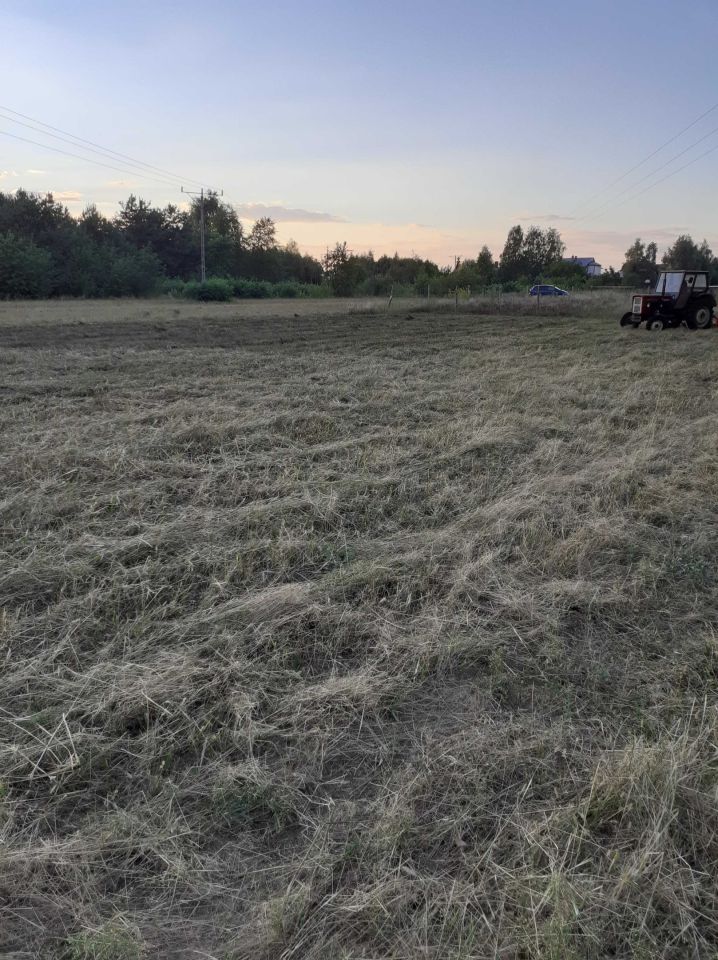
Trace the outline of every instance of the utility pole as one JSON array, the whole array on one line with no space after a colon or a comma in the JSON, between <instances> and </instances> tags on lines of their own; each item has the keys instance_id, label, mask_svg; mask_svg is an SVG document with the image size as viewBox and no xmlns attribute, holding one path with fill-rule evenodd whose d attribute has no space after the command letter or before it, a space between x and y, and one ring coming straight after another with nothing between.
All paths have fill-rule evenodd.
<instances>
[{"instance_id":1,"label":"utility pole","mask_svg":"<svg viewBox=\"0 0 718 960\"><path fill-rule=\"evenodd\" d=\"M200 252L201 280L203 284L206 280L206 267L205 244L205 192L203 187L199 192L186 190L181 186L181 192L190 195L200 197ZM220 191L218 195L223 197L223 191Z\"/></svg>"}]
</instances>

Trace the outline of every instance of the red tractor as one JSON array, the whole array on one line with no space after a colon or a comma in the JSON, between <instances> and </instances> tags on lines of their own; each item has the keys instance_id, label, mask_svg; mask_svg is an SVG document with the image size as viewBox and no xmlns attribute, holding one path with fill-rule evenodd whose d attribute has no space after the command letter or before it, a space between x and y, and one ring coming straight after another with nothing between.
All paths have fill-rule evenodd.
<instances>
[{"instance_id":1,"label":"red tractor","mask_svg":"<svg viewBox=\"0 0 718 960\"><path fill-rule=\"evenodd\" d=\"M707 271L676 271L661 272L653 292L645 295L633 296L632 311L624 314L620 321L621 326L631 326L635 329L644 322L646 329L654 331L678 327L684 322L689 329L707 329L713 326L715 322L713 312L717 304L716 299L709 286L709 280Z\"/></svg>"}]
</instances>

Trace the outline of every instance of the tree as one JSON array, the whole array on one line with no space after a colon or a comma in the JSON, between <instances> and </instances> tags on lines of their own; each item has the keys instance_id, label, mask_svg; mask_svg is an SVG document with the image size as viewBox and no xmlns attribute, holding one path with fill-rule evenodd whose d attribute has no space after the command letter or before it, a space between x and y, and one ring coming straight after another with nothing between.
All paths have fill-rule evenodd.
<instances>
[{"instance_id":1,"label":"tree","mask_svg":"<svg viewBox=\"0 0 718 960\"><path fill-rule=\"evenodd\" d=\"M337 242L332 251L328 251L323 260L323 266L332 288L333 293L337 296L349 296L353 292L357 277L356 266L353 262L354 258L348 252L346 242L341 243Z\"/></svg>"},{"instance_id":2,"label":"tree","mask_svg":"<svg viewBox=\"0 0 718 960\"><path fill-rule=\"evenodd\" d=\"M564 256L566 248L559 232L556 228L551 227L546 230L544 234L544 243L545 267L561 261Z\"/></svg>"},{"instance_id":3,"label":"tree","mask_svg":"<svg viewBox=\"0 0 718 960\"><path fill-rule=\"evenodd\" d=\"M658 270L655 260L656 243L650 243L646 246L641 239L637 238L632 245L626 252L622 272L625 285L637 287L646 286L646 280L655 285L658 275Z\"/></svg>"},{"instance_id":4,"label":"tree","mask_svg":"<svg viewBox=\"0 0 718 960\"><path fill-rule=\"evenodd\" d=\"M695 243L690 235L680 235L672 246L665 253L662 261L664 268L669 268L685 270L694 269L701 269L710 270L713 264L714 258L712 251L705 239L699 246Z\"/></svg>"},{"instance_id":5,"label":"tree","mask_svg":"<svg viewBox=\"0 0 718 960\"><path fill-rule=\"evenodd\" d=\"M523 230L519 224L510 229L500 259L500 274L502 280L516 280L525 273L525 263L523 257L524 237Z\"/></svg>"},{"instance_id":6,"label":"tree","mask_svg":"<svg viewBox=\"0 0 718 960\"><path fill-rule=\"evenodd\" d=\"M525 234L519 225L510 228L500 262L501 280L512 281L525 277L535 280L547 272L551 265L560 262L565 250L565 246L558 231L554 228L542 229L532 224Z\"/></svg>"},{"instance_id":7,"label":"tree","mask_svg":"<svg viewBox=\"0 0 718 960\"><path fill-rule=\"evenodd\" d=\"M485 244L479 254L476 261L476 274L479 285L484 286L490 285L495 280L496 269L491 251Z\"/></svg>"},{"instance_id":8,"label":"tree","mask_svg":"<svg viewBox=\"0 0 718 960\"><path fill-rule=\"evenodd\" d=\"M264 217L259 219L255 222L249 235L248 242L249 248L252 252L256 252L260 251L264 252L275 249L277 245L276 234L276 227L274 221L268 217Z\"/></svg>"},{"instance_id":9,"label":"tree","mask_svg":"<svg viewBox=\"0 0 718 960\"><path fill-rule=\"evenodd\" d=\"M539 227L531 226L525 234L521 252L521 256L530 279L536 280L544 270L547 260L547 251L544 233Z\"/></svg>"},{"instance_id":10,"label":"tree","mask_svg":"<svg viewBox=\"0 0 718 960\"><path fill-rule=\"evenodd\" d=\"M112 239L113 235L113 226L110 220L100 213L94 204L86 207L78 220L78 225L82 231L92 240L98 243L103 243Z\"/></svg>"}]
</instances>

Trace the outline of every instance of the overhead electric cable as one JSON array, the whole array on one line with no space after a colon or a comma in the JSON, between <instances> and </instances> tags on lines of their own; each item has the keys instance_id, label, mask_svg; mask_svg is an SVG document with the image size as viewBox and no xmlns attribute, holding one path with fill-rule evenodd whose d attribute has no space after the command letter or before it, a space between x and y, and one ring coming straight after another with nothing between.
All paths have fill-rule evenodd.
<instances>
[{"instance_id":1,"label":"overhead electric cable","mask_svg":"<svg viewBox=\"0 0 718 960\"><path fill-rule=\"evenodd\" d=\"M80 146L76 141L60 135L47 132L36 126L16 120L0 112L0 118L18 124L44 136L48 136L97 155L109 159L114 159L111 152L88 147ZM143 175L146 171L141 163L126 163L122 161L128 173L133 173L136 175ZM181 185L184 181L178 177L176 182L165 178L164 182L176 186Z\"/></svg>"},{"instance_id":2,"label":"overhead electric cable","mask_svg":"<svg viewBox=\"0 0 718 960\"><path fill-rule=\"evenodd\" d=\"M75 145L85 144L98 149L104 153L139 166L147 168L157 173L161 173L180 181L207 187L202 182L189 178L185 178L169 171L105 147L93 141L79 137L62 129L48 124L7 107L0 105L0 110L50 130L76 141ZM13 122L19 123L19 121L8 118ZM41 133L44 131L36 131Z\"/></svg>"},{"instance_id":3,"label":"overhead electric cable","mask_svg":"<svg viewBox=\"0 0 718 960\"><path fill-rule=\"evenodd\" d=\"M702 159L718 150L718 143L708 150L696 157L692 159L682 166L670 172L665 176L647 186L642 190L627 199L614 204L614 206L621 206L641 196L650 190L691 166ZM588 219L597 219L614 207L610 207L606 210L593 216Z\"/></svg>"},{"instance_id":4,"label":"overhead electric cable","mask_svg":"<svg viewBox=\"0 0 718 960\"><path fill-rule=\"evenodd\" d=\"M12 133L8 131L0 130L0 135L5 136L67 156L110 169L117 171L126 175L130 172L125 168L120 167L77 154ZM176 187L177 185L166 180L161 180L148 174L141 174L137 173L136 175L148 180L152 180L165 186L169 185Z\"/></svg>"},{"instance_id":5,"label":"overhead electric cable","mask_svg":"<svg viewBox=\"0 0 718 960\"><path fill-rule=\"evenodd\" d=\"M671 144L678 140L682 135L695 126L718 108L718 102L717 102L680 131L657 147L651 153L607 185L598 191L586 200L578 204L567 218L568 219L573 217L577 211L589 204L621 182Z\"/></svg>"},{"instance_id":6,"label":"overhead electric cable","mask_svg":"<svg viewBox=\"0 0 718 960\"><path fill-rule=\"evenodd\" d=\"M661 171L692 150L701 143L718 133L718 126L666 161L658 167L644 176L640 179L602 204L595 210L575 219L580 221L590 217L599 212L605 207L611 205L622 197L631 192Z\"/></svg>"}]
</instances>

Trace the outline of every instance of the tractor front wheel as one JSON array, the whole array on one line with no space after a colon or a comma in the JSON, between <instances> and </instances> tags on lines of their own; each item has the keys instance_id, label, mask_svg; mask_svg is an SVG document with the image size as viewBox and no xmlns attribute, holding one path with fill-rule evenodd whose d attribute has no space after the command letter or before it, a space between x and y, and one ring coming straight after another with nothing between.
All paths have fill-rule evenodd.
<instances>
[{"instance_id":1,"label":"tractor front wheel","mask_svg":"<svg viewBox=\"0 0 718 960\"><path fill-rule=\"evenodd\" d=\"M638 326L634 319L634 315L632 312L628 312L621 317L620 322L620 326L623 327L631 326L636 327Z\"/></svg>"},{"instance_id":2,"label":"tractor front wheel","mask_svg":"<svg viewBox=\"0 0 718 960\"><path fill-rule=\"evenodd\" d=\"M647 321L646 326L647 330L654 331L664 330L664 320L654 317Z\"/></svg>"},{"instance_id":3,"label":"tractor front wheel","mask_svg":"<svg viewBox=\"0 0 718 960\"><path fill-rule=\"evenodd\" d=\"M712 306L707 304L697 304L689 313L686 324L693 329L707 329L711 327L713 323L713 313ZM691 323L688 321L692 321L695 326L691 327Z\"/></svg>"}]
</instances>

